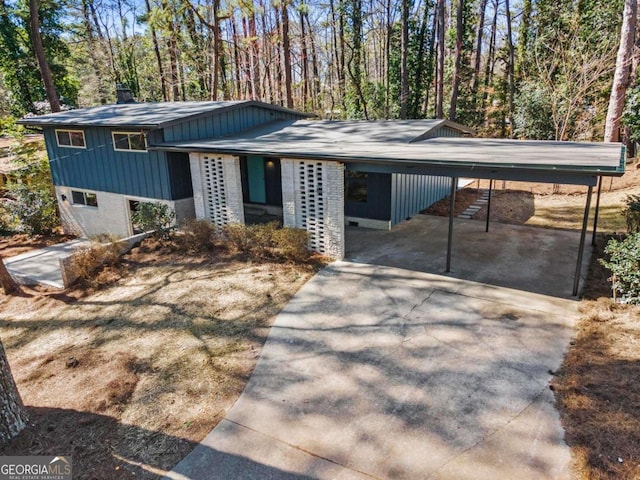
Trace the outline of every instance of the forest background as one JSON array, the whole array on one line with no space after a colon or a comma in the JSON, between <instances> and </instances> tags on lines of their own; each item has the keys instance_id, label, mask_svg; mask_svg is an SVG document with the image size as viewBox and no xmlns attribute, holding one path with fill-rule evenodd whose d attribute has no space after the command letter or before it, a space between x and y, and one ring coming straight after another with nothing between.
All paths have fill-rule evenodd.
<instances>
[{"instance_id":1,"label":"forest background","mask_svg":"<svg viewBox=\"0 0 640 480\"><path fill-rule=\"evenodd\" d=\"M15 117L48 110L45 65L63 108L115 103L116 84L127 84L138 101L222 100L255 99L318 114L322 118L382 119L447 117L476 129L480 136L562 140L602 140L621 36L625 0L284 0L271 2L252 0L0 0L0 117ZM631 109L638 102L637 71L640 49L633 43L626 94Z\"/></svg>"}]
</instances>

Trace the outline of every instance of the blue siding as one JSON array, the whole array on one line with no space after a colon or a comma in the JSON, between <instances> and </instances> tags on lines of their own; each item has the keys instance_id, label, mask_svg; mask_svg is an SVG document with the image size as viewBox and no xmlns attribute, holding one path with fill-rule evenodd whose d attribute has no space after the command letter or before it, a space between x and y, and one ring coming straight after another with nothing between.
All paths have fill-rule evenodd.
<instances>
[{"instance_id":1,"label":"blue siding","mask_svg":"<svg viewBox=\"0 0 640 480\"><path fill-rule=\"evenodd\" d=\"M112 130L127 130L125 129L95 128L84 129L87 149L57 147L54 128L45 128L44 133L54 184L93 190L145 197L169 200L173 199L169 167L165 152L152 151L146 152L123 152L114 150L111 134Z\"/></svg>"},{"instance_id":2,"label":"blue siding","mask_svg":"<svg viewBox=\"0 0 640 480\"><path fill-rule=\"evenodd\" d=\"M250 105L221 112L212 111L212 114L178 124L164 129L164 141L168 142L196 140L210 138L217 138L239 132L269 122L279 120L297 120L305 117L295 113L283 112L254 105Z\"/></svg>"},{"instance_id":3,"label":"blue siding","mask_svg":"<svg viewBox=\"0 0 640 480\"><path fill-rule=\"evenodd\" d=\"M449 194L451 179L450 177L403 174L392 174L391 189L391 224L395 225L418 213Z\"/></svg>"}]
</instances>

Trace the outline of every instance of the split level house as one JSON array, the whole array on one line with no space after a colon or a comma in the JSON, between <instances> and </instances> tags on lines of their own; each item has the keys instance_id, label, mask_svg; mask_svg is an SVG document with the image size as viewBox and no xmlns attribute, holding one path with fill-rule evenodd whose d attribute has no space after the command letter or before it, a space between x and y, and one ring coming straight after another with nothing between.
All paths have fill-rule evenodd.
<instances>
[{"instance_id":1,"label":"split level house","mask_svg":"<svg viewBox=\"0 0 640 480\"><path fill-rule=\"evenodd\" d=\"M125 103L84 108L22 119L19 123L41 129L44 135L64 230L85 237L107 232L124 238L136 232L130 216L141 202L163 202L173 210L178 224L192 217L210 220L219 226L278 218L285 226L301 228L309 232L311 248L335 258L343 257L345 225L387 229L409 218L448 194L451 187L451 175L438 175L438 169L421 174L403 161L425 154L434 140L468 136L473 132L464 126L445 120L370 121L317 121L308 114L256 101L219 101L209 102ZM396 168L387 168L392 159Z\"/></svg>"}]
</instances>

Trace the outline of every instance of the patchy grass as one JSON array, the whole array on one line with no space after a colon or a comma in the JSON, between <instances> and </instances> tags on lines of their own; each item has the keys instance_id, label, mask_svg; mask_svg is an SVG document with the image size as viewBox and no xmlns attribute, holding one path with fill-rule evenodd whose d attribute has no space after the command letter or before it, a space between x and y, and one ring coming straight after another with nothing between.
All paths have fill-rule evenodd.
<instances>
[{"instance_id":1,"label":"patchy grass","mask_svg":"<svg viewBox=\"0 0 640 480\"><path fill-rule=\"evenodd\" d=\"M491 204L491 222L536 226L546 228L577 230L581 229L586 199L587 186L544 184L523 182L495 181ZM622 177L604 179L602 189L599 214L598 230L605 232L622 232L627 230L625 220L621 213L627 195L640 193L640 169L634 164L630 164ZM486 180L476 181L456 193L456 207L454 213L456 217L479 197L478 189L488 189L490 183ZM449 199L445 198L430 207L422 213L447 216L449 211ZM484 206L472 217L476 220L486 220L487 206ZM592 200L592 218L595 205L595 193Z\"/></svg>"},{"instance_id":2,"label":"patchy grass","mask_svg":"<svg viewBox=\"0 0 640 480\"><path fill-rule=\"evenodd\" d=\"M31 425L1 451L2 455L73 454L75 479L153 478L171 468L213 428L237 399L252 371L275 316L317 267L288 263L252 262L241 256L221 251L189 257L151 240L124 257L128 276L103 289L85 290L81 288L60 293L25 288L19 297L1 297L0 332L18 387L31 416Z\"/></svg>"},{"instance_id":3,"label":"patchy grass","mask_svg":"<svg viewBox=\"0 0 640 480\"><path fill-rule=\"evenodd\" d=\"M618 305L609 298L611 291L607 278L609 274L596 260L602 255L607 236L599 235L598 249L591 262L583 300L580 305L581 317L576 328L576 335L552 384L566 433L565 438L573 453L574 472L576 479L636 479L640 477L640 307Z\"/></svg>"}]
</instances>

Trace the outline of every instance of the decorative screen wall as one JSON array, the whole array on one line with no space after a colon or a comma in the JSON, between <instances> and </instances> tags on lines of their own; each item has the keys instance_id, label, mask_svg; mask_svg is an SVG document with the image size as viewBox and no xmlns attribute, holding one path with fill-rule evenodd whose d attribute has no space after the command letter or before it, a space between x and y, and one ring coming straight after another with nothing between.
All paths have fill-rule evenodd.
<instances>
[{"instance_id":1,"label":"decorative screen wall","mask_svg":"<svg viewBox=\"0 0 640 480\"><path fill-rule=\"evenodd\" d=\"M283 213L284 226L305 229L309 234L309 248L336 259L344 258L344 165L334 161L319 161L281 158Z\"/></svg>"},{"instance_id":2,"label":"decorative screen wall","mask_svg":"<svg viewBox=\"0 0 640 480\"><path fill-rule=\"evenodd\" d=\"M324 196L323 173L323 163L311 161L296 161L296 172L300 195L297 199L296 209L299 219L300 227L307 230L310 238L309 245L313 250L324 253L326 252L325 245L325 226L326 202Z\"/></svg>"},{"instance_id":3,"label":"decorative screen wall","mask_svg":"<svg viewBox=\"0 0 640 480\"><path fill-rule=\"evenodd\" d=\"M223 227L229 223L227 212L227 198L225 186L224 169L223 159L217 158L212 158L205 156L201 159L202 171L203 191L204 197L206 218L210 220L218 226Z\"/></svg>"},{"instance_id":4,"label":"decorative screen wall","mask_svg":"<svg viewBox=\"0 0 640 480\"><path fill-rule=\"evenodd\" d=\"M209 220L221 227L231 223L244 223L244 217L240 167L239 158L228 155L202 154L193 152L189 154L193 189L194 203L196 218Z\"/></svg>"}]
</instances>

